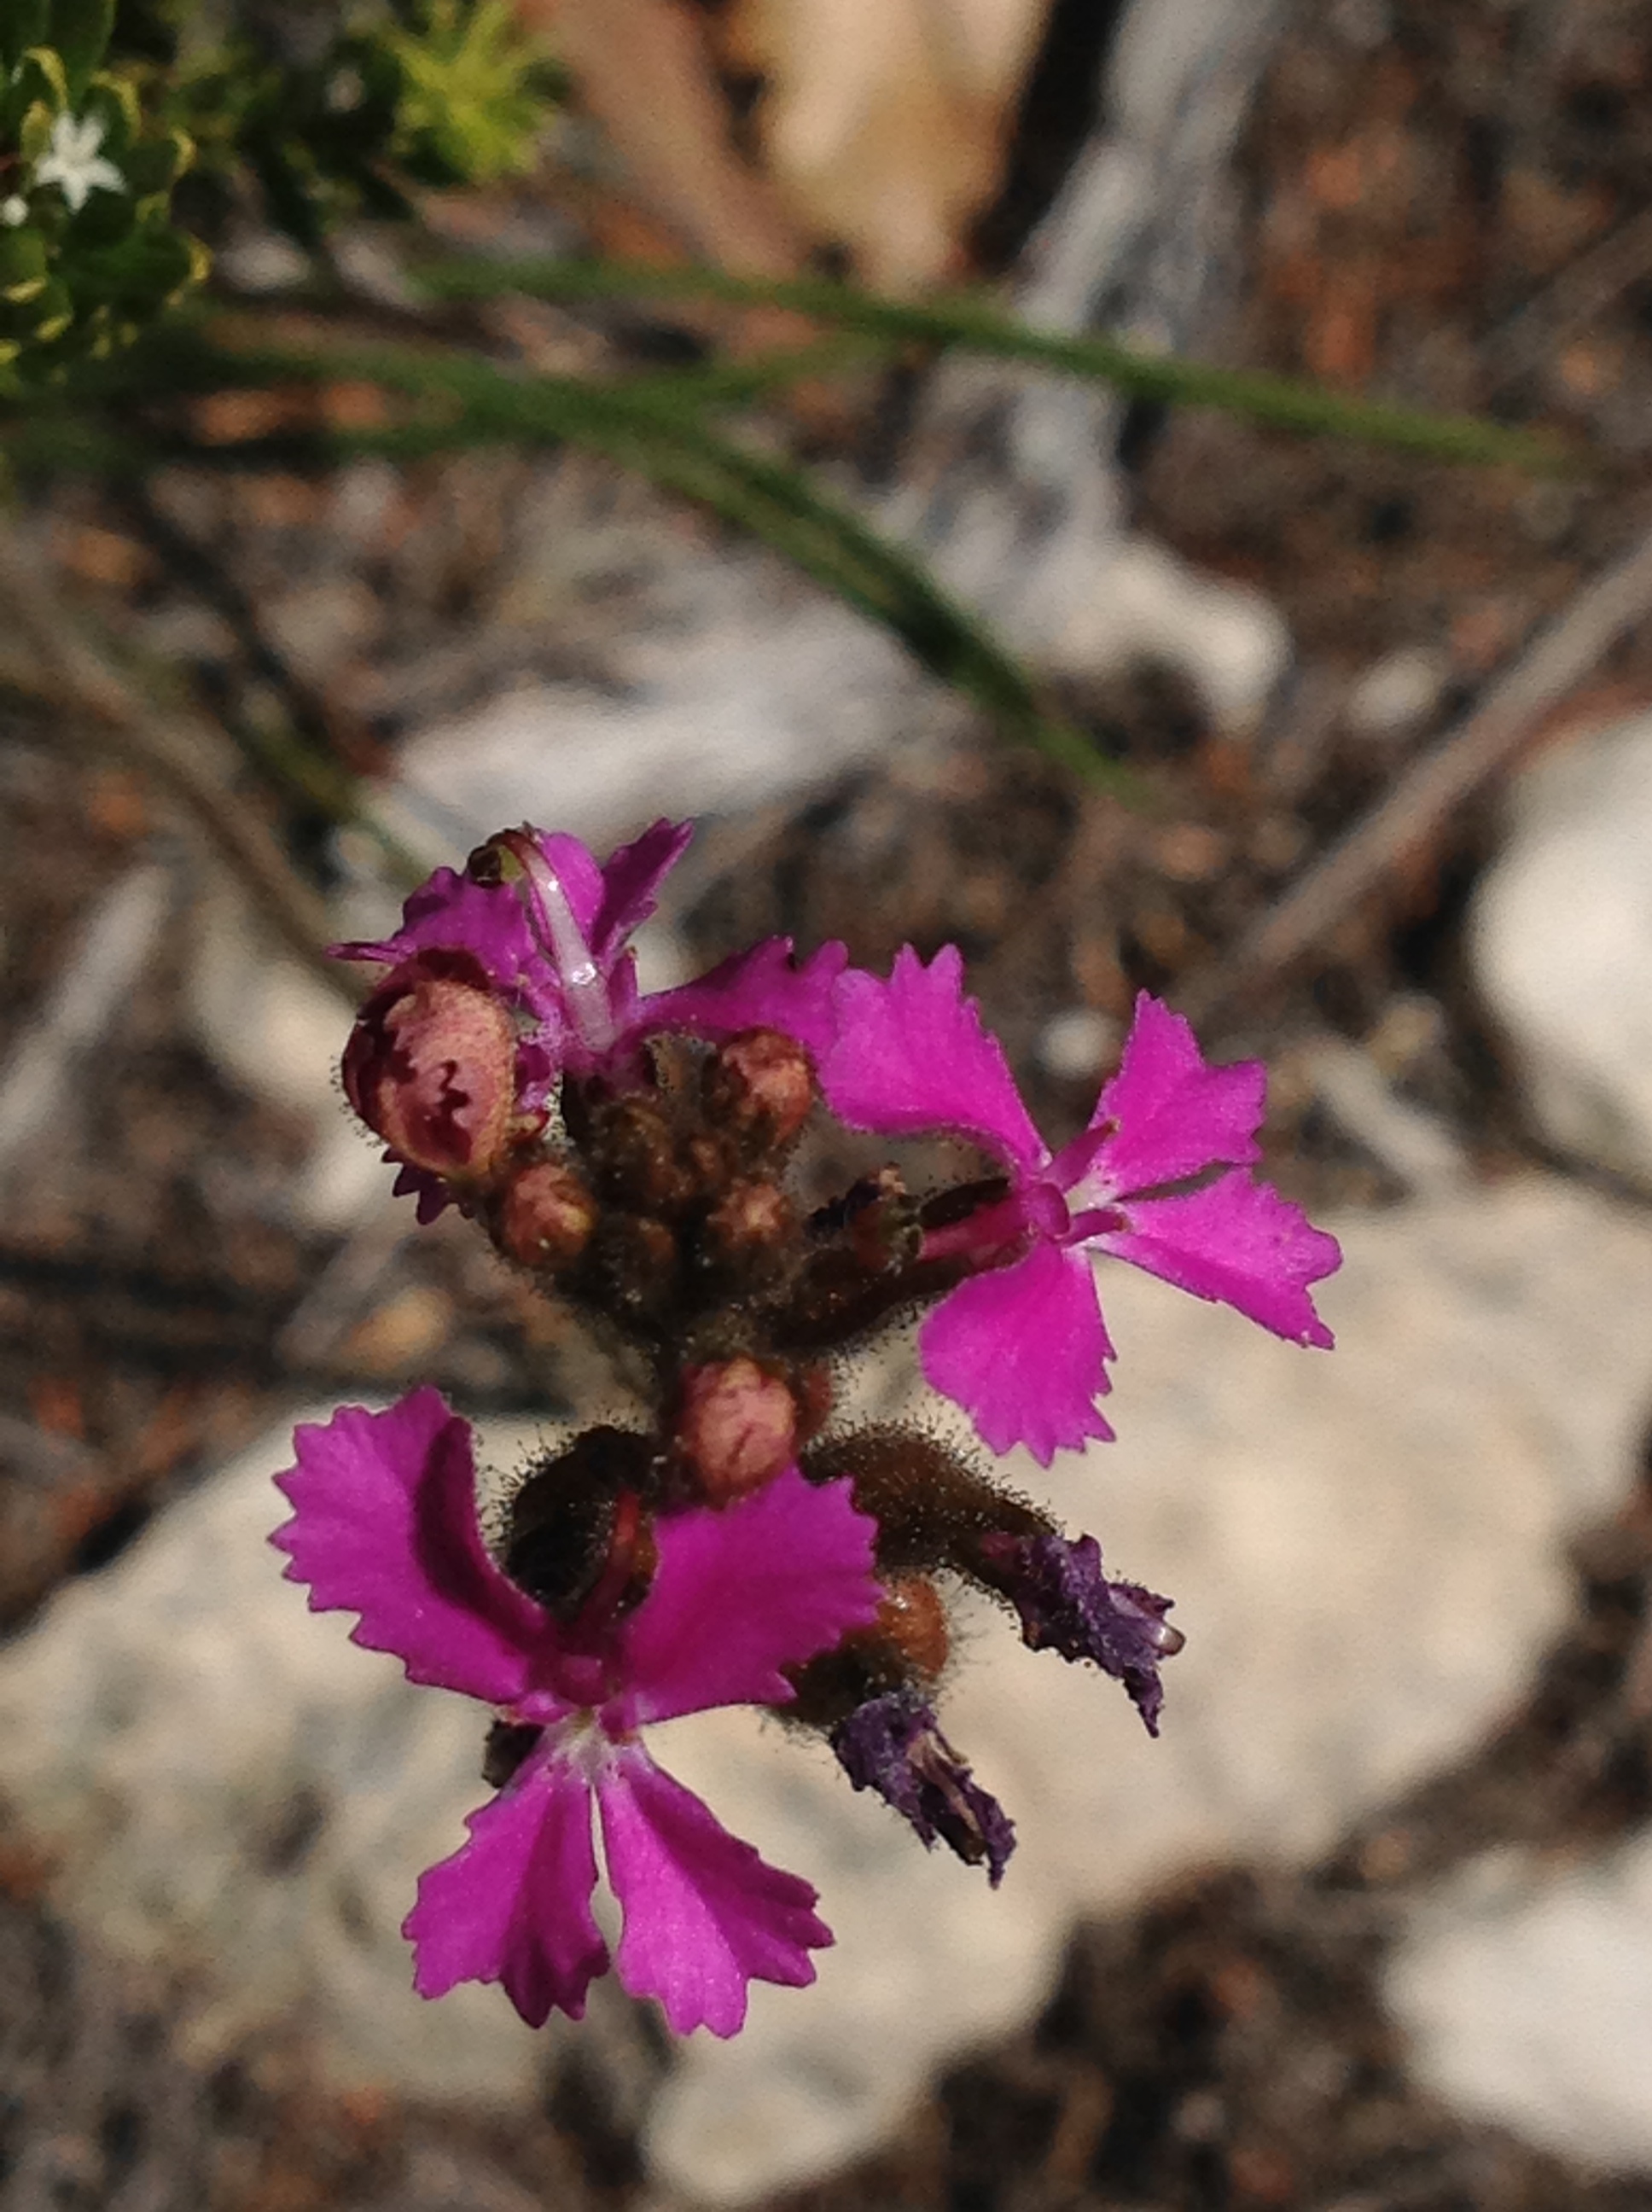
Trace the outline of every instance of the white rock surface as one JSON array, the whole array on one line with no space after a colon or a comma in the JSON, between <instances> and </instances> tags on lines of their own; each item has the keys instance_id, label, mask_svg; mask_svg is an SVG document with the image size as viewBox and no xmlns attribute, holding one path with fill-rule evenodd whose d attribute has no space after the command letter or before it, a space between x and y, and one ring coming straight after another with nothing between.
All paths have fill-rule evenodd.
<instances>
[{"instance_id":1,"label":"white rock surface","mask_svg":"<svg viewBox=\"0 0 1652 2212\"><path fill-rule=\"evenodd\" d=\"M0 1781L46 1851L61 1853L60 1896L110 1946L140 1958L207 1966L211 1997L193 2032L209 2047L298 2014L317 2027L346 2081L397 2081L434 2095L495 2098L525 2088L538 2071L536 2040L490 1991L462 1990L457 2007L425 2005L413 1996L400 1929L419 1870L462 1842L461 1814L480 1800L477 1711L467 1699L411 1687L394 1659L351 1645L344 1615L312 1616L267 1538L287 1511L270 1478L293 1460L285 1425L168 1514L111 1569L68 1588L38 1626L0 1653Z\"/></svg>"},{"instance_id":2,"label":"white rock surface","mask_svg":"<svg viewBox=\"0 0 1652 2212\"><path fill-rule=\"evenodd\" d=\"M1411 2039L1412 2062L1421 2079L1461 2110L1498 2123L1537 2145L1604 2169L1652 2170L1652 1839L1643 1837L1604 1858L1560 1875L1546 1875L1520 1854L1493 1854L1441 1889L1420 1910L1388 1974L1387 1999Z\"/></svg>"},{"instance_id":3,"label":"white rock surface","mask_svg":"<svg viewBox=\"0 0 1652 2212\"><path fill-rule=\"evenodd\" d=\"M764 1990L753 2010L759 2032L728 2046L691 2046L656 2111L652 2146L659 2168L688 2191L726 2203L808 2171L890 2124L935 2057L1005 2030L1036 2001L1076 1913L1119 1904L1204 1856L1318 1850L1351 1818L1467 1746L1512 1698L1569 1602L1562 1534L1611 1507L1627 1484L1652 1391L1652 1225L1546 1178L1339 1224L1347 1260L1320 1300L1340 1340L1333 1356L1305 1353L1120 1266L1104 1269L1104 1305L1120 1356L1110 1411L1119 1441L1018 1478L1102 1540L1111 1568L1174 1595L1189 1646L1169 1668L1163 1739L1151 1745L1115 1686L1017 1645L994 1615L965 1656L944 1711L948 1734L1018 1821L1018 1852L997 1896L955 1861L902 1851L882 1808L846 1796L826 1760L803 1771L728 1757L738 1717L681 1724L715 1741L676 1761L780 1862L805 1869L821 1887L839 1940L806 2006Z\"/></svg>"},{"instance_id":4,"label":"white rock surface","mask_svg":"<svg viewBox=\"0 0 1652 2212\"><path fill-rule=\"evenodd\" d=\"M683 1721L656 1732L656 1750L742 1834L817 1883L839 1941L810 1993L758 1989L747 2033L729 2045L690 2042L654 2113L651 2149L661 2177L686 2193L729 2203L841 2158L890 2124L936 2058L1007 2028L1038 1999L1074 1914L1123 1901L1203 1855L1317 1849L1354 1814L1467 1745L1509 1698L1564 1610L1562 1534L1616 1501L1652 1394L1652 1224L1542 1177L1342 1224L1348 1263L1323 1296L1341 1347L1310 1355L1116 1265L1105 1274L1107 1313L1121 1356L1112 1409L1120 1442L1017 1479L1102 1538L1112 1567L1174 1594L1190 1644L1171 1669L1164 1738L1151 1745L1114 1685L1020 1648L995 1615L967 1637L945 1712L948 1731L1020 1823L1021 1849L999 1893L943 1854L929 1859L881 1805L850 1793L826 1755L738 1712ZM58 1854L60 1899L111 1943L205 1962L222 2034L301 2008L328 2036L340 2074L469 2094L513 2094L531 2079L536 2048L495 1992L468 1990L431 2007L412 1999L398 1929L420 1868L455 1847L477 1790L479 1716L463 1701L405 1686L392 1661L349 1647L338 1617L311 1617L264 1542L281 1510L267 1478L288 1458L285 1429L171 1513L111 1569L67 1590L34 1629L0 1654L0 1788ZM485 1446L495 1466L517 1462L523 1433L499 1431ZM303 1846L294 1806L313 1808L315 1835Z\"/></svg>"},{"instance_id":5,"label":"white rock surface","mask_svg":"<svg viewBox=\"0 0 1652 2212\"><path fill-rule=\"evenodd\" d=\"M1511 793L1509 832L1473 903L1468 940L1477 983L1515 1057L1532 1116L1554 1146L1652 1186L1652 716L1574 740L1538 761L1519 778Z\"/></svg>"}]
</instances>

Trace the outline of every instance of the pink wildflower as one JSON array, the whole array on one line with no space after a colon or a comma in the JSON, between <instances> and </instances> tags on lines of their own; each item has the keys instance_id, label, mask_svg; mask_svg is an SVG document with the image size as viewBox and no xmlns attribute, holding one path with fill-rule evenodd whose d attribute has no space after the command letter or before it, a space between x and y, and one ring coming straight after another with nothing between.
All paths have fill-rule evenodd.
<instances>
[{"instance_id":1,"label":"pink wildflower","mask_svg":"<svg viewBox=\"0 0 1652 2212\"><path fill-rule=\"evenodd\" d=\"M309 1584L311 1607L357 1613L355 1641L400 1656L410 1680L465 1692L500 1709L532 1745L495 1800L469 1817L470 1840L423 1876L404 1930L416 1946L416 1988L431 1997L465 1980L501 1981L523 2018L538 2026L556 2008L582 2017L589 1984L611 1963L590 1908L597 1875L592 1807L599 1817L610 1881L623 1912L616 1967L627 1990L659 2000L673 2030L732 2034L742 2024L753 1978L800 1987L815 1978L810 1952L831 1942L809 1884L767 1863L655 1765L637 1738L642 1726L725 1704L785 1704L794 1692L783 1671L874 1620L880 1591L871 1573L874 1523L853 1508L847 1481L811 1486L793 1468L723 1510L689 1510L655 1523L658 1563L646 1597L593 1642L580 1643L503 1573L484 1547L477 1521L470 1428L428 1387L381 1413L351 1407L296 1432L297 1466L278 1479L295 1511L273 1540L289 1554L288 1577Z\"/></svg>"},{"instance_id":2,"label":"pink wildflower","mask_svg":"<svg viewBox=\"0 0 1652 2212\"><path fill-rule=\"evenodd\" d=\"M925 1238L924 1258L963 1257L976 1269L936 1306L920 1335L923 1369L932 1386L963 1406L995 1452L1024 1444L1040 1462L1111 1432L1095 1401L1108 1389L1105 1362L1113 1358L1088 1255L1097 1250L1124 1259L1200 1297L1228 1304L1278 1334L1305 1345L1330 1346L1333 1337L1315 1313L1308 1288L1340 1264L1335 1239L1313 1228L1299 1210L1242 1170L1257 1160L1266 1077L1260 1062L1207 1066L1186 1020L1144 992L1121 1059L1085 1131L1055 1156L1044 1146L1018 1094L1000 1048L962 989L962 956L949 945L926 968L909 947L901 951L887 982L852 970L838 983L838 1037L821 1065L822 1091L834 1113L853 1126L891 1134L946 1129L963 1135L1000 1160L1009 1183L1003 1199ZM1232 1171L1180 1190L1215 1165Z\"/></svg>"},{"instance_id":3,"label":"pink wildflower","mask_svg":"<svg viewBox=\"0 0 1652 2212\"><path fill-rule=\"evenodd\" d=\"M501 864L499 881L441 867L406 901L401 927L386 939L337 945L336 957L382 964L391 970L367 1011L407 998L430 979L461 972L493 993L518 1024L514 1112L529 1115L544 1106L564 1073L624 1080L634 1070L641 1042L665 1030L716 1039L753 1029L779 1030L819 1055L831 1039L833 988L847 960L841 944L828 944L799 965L787 939L767 939L684 987L641 996L629 939L654 910L660 885L690 841L691 826L659 821L602 864L577 837L529 829L504 833L483 851ZM387 1143L403 1170L395 1188L418 1193L420 1220L433 1219L452 1195L441 1174L396 1143L400 1118L379 1108L349 1077L353 1055L346 1054L347 1084L354 1103ZM446 1066L408 1072L420 1092L446 1101L457 1082L461 1109L490 1079ZM370 1041L375 1063L382 1055L376 1036Z\"/></svg>"}]
</instances>

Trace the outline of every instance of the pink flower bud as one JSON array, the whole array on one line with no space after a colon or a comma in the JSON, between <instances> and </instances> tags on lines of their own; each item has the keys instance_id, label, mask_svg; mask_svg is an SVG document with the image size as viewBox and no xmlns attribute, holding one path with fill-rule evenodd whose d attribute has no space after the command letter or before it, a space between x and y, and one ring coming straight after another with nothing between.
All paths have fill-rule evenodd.
<instances>
[{"instance_id":1,"label":"pink flower bud","mask_svg":"<svg viewBox=\"0 0 1652 2212\"><path fill-rule=\"evenodd\" d=\"M739 1285L750 1287L784 1273L797 1243L798 1224L791 1202L779 1185L768 1180L747 1180L732 1183L707 1217L701 1230L701 1250L708 1263Z\"/></svg>"},{"instance_id":2,"label":"pink flower bud","mask_svg":"<svg viewBox=\"0 0 1652 2212\"><path fill-rule=\"evenodd\" d=\"M794 1458L797 1443L797 1409L788 1384L748 1357L685 1370L682 1379L675 1436L680 1453L697 1475L708 1502L720 1504L760 1486L781 1472Z\"/></svg>"},{"instance_id":3,"label":"pink flower bud","mask_svg":"<svg viewBox=\"0 0 1652 2212\"><path fill-rule=\"evenodd\" d=\"M513 1130L515 1093L516 1036L509 1014L488 990L471 981L407 969L391 979L364 1006L344 1052L342 1079L355 1110L400 1159L434 1174L472 1182L488 1176L504 1155Z\"/></svg>"},{"instance_id":4,"label":"pink flower bud","mask_svg":"<svg viewBox=\"0 0 1652 2212\"><path fill-rule=\"evenodd\" d=\"M554 1160L537 1160L513 1170L506 1181L492 1221L495 1240L504 1254L521 1265L554 1273L572 1267L584 1254L597 1224L598 1212L595 1200L579 1176L565 1164Z\"/></svg>"},{"instance_id":5,"label":"pink flower bud","mask_svg":"<svg viewBox=\"0 0 1652 2212\"><path fill-rule=\"evenodd\" d=\"M704 1082L707 1105L715 1119L763 1148L784 1146L799 1132L812 1107L816 1092L812 1064L806 1049L793 1038L774 1029L751 1028L724 1041L707 1064Z\"/></svg>"}]
</instances>

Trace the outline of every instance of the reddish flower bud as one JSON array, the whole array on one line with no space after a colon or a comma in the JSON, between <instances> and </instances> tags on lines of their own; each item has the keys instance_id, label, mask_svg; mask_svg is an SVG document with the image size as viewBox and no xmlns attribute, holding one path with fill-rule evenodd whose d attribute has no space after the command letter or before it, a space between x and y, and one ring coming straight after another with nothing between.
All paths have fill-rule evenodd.
<instances>
[{"instance_id":1,"label":"reddish flower bud","mask_svg":"<svg viewBox=\"0 0 1652 2212\"><path fill-rule=\"evenodd\" d=\"M708 1263L746 1285L771 1280L785 1269L794 1244L797 1228L796 1215L788 1197L774 1182L753 1179L733 1183L706 1218L701 1232L702 1250Z\"/></svg>"},{"instance_id":2,"label":"reddish flower bud","mask_svg":"<svg viewBox=\"0 0 1652 2212\"><path fill-rule=\"evenodd\" d=\"M584 1254L598 1219L596 1200L575 1171L562 1162L547 1159L531 1162L508 1173L493 1221L495 1240L507 1256L526 1267L556 1273L572 1267Z\"/></svg>"},{"instance_id":3,"label":"reddish flower bud","mask_svg":"<svg viewBox=\"0 0 1652 2212\"><path fill-rule=\"evenodd\" d=\"M756 1489L781 1472L794 1459L797 1443L797 1410L788 1384L748 1357L686 1370L682 1379L674 1435L682 1457L692 1468L710 1503L723 1503Z\"/></svg>"},{"instance_id":4,"label":"reddish flower bud","mask_svg":"<svg viewBox=\"0 0 1652 2212\"><path fill-rule=\"evenodd\" d=\"M808 1052L796 1040L774 1029L753 1028L726 1039L707 1062L703 1079L707 1108L715 1120L763 1147L783 1146L797 1135L811 1110L816 1093L813 1068Z\"/></svg>"},{"instance_id":5,"label":"reddish flower bud","mask_svg":"<svg viewBox=\"0 0 1652 2212\"><path fill-rule=\"evenodd\" d=\"M951 1648L945 1609L934 1583L923 1576L902 1576L888 1581L873 1630L859 1633L882 1639L924 1682L932 1684L944 1669Z\"/></svg>"},{"instance_id":6,"label":"reddish flower bud","mask_svg":"<svg viewBox=\"0 0 1652 2212\"><path fill-rule=\"evenodd\" d=\"M468 1182L484 1178L503 1158L513 1133L515 1101L516 1036L509 1014L485 988L456 977L406 970L389 981L362 1009L344 1053L342 1073L347 1097L360 1116L400 1159L434 1174Z\"/></svg>"}]
</instances>

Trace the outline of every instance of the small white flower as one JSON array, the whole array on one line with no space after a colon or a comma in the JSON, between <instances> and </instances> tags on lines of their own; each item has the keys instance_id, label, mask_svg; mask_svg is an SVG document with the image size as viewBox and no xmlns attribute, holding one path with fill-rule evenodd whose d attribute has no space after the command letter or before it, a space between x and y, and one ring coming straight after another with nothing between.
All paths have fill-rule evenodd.
<instances>
[{"instance_id":1,"label":"small white flower","mask_svg":"<svg viewBox=\"0 0 1652 2212\"><path fill-rule=\"evenodd\" d=\"M58 184L71 213L80 211L94 188L125 191L127 183L118 169L100 154L105 126L94 118L76 118L64 112L54 119L47 153L36 167L35 185Z\"/></svg>"},{"instance_id":2,"label":"small white flower","mask_svg":"<svg viewBox=\"0 0 1652 2212\"><path fill-rule=\"evenodd\" d=\"M27 202L21 195L11 194L0 203L0 225L9 228L18 228L27 221L29 210Z\"/></svg>"}]
</instances>

